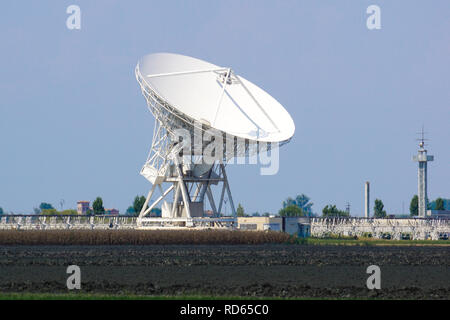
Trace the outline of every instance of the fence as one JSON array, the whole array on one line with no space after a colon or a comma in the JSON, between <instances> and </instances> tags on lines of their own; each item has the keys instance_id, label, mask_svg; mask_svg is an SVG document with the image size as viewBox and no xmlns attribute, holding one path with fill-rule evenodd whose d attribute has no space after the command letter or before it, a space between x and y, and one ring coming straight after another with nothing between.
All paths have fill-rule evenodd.
<instances>
[{"instance_id":1,"label":"fence","mask_svg":"<svg viewBox=\"0 0 450 320\"><path fill-rule=\"evenodd\" d=\"M89 216L67 215L69 216L57 215L52 216L44 215L4 215L0 217L0 230L10 229L25 230L47 230L70 229L132 229L136 228L136 217L120 216Z\"/></svg>"},{"instance_id":2,"label":"fence","mask_svg":"<svg viewBox=\"0 0 450 320\"><path fill-rule=\"evenodd\" d=\"M330 235L345 236L370 237L377 238L400 239L407 239L424 240L429 239L433 240L444 239L448 239L450 235L450 219L385 219L347 218L311 218L311 235L317 237L325 237Z\"/></svg>"}]
</instances>

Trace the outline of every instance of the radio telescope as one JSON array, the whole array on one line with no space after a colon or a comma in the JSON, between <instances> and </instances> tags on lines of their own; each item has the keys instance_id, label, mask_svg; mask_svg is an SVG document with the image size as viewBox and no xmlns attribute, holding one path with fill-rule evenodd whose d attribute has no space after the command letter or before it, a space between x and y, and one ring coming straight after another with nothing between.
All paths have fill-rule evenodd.
<instances>
[{"instance_id":1,"label":"radio telescope","mask_svg":"<svg viewBox=\"0 0 450 320\"><path fill-rule=\"evenodd\" d=\"M289 142L295 131L294 122L282 105L260 88L237 74L230 67L222 67L194 58L177 54L157 53L145 56L139 61L135 69L135 74L149 108L155 119L152 144L147 160L140 172L152 185L138 219L138 226L231 226L235 221L236 213L225 169L227 161L235 157L249 156ZM206 161L206 151L211 141L217 142L213 161ZM233 215L226 217L221 216L225 192ZM210 186L221 184L220 197L216 202ZM162 217L150 217L151 210L161 203ZM212 215L206 216L204 210L205 196L211 207ZM210 135L215 132L215 138L210 140L201 138ZM159 197L152 201L156 189L160 193ZM186 133L181 142L179 131ZM163 183L170 186L164 190Z\"/></svg>"}]
</instances>

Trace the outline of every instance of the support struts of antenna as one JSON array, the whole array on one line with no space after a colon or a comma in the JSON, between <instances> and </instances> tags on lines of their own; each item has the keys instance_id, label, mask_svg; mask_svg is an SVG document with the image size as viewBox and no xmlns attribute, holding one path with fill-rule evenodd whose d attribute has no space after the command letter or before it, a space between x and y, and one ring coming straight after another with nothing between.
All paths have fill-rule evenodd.
<instances>
[{"instance_id":1,"label":"support struts of antenna","mask_svg":"<svg viewBox=\"0 0 450 320\"><path fill-rule=\"evenodd\" d=\"M174 110L168 111L168 106L162 106L166 103L158 98L156 94L141 82L137 77L149 108L155 117L152 145L147 159L140 173L153 184L137 220L138 226L143 227L182 226L231 227L235 224L236 213L225 169L226 161L219 160L211 164L204 162L201 156L193 154L179 156L182 149L182 144L177 142L175 132L169 128L186 128L190 133L194 129ZM225 195L228 197L232 212L232 216L226 217L221 217ZM161 204L162 218L149 217L152 209ZM211 186L221 184L220 196L219 201L215 201ZM204 201L206 197L213 213L210 217L205 217L204 210ZM152 202L155 192L159 192L160 196ZM165 190L163 185L169 185Z\"/></svg>"},{"instance_id":2,"label":"support struts of antenna","mask_svg":"<svg viewBox=\"0 0 450 320\"><path fill-rule=\"evenodd\" d=\"M295 131L295 126L292 119L283 106L267 93L252 83L236 74L229 68L220 67L191 57L167 53L155 53L143 57L136 66L135 74L150 111L156 119L151 150L140 173L153 184L137 221L140 226L161 226L165 224L173 226L209 226L216 225L228 227L236 222L236 213L224 165L234 158L248 158L252 163L256 156L271 153L280 146L290 141ZM162 218L151 218L152 209L161 204ZM222 216L222 208L228 204L231 208L232 216ZM209 204L211 210L206 218L203 204ZM213 193L212 186L218 186L215 198ZM159 197L153 200L155 192L161 193Z\"/></svg>"}]
</instances>

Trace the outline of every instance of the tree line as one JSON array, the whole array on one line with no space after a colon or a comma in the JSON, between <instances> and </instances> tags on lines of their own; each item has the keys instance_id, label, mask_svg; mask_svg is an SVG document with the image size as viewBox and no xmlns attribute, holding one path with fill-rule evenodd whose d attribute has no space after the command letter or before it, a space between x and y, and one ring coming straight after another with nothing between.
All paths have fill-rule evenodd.
<instances>
[{"instance_id":1,"label":"tree line","mask_svg":"<svg viewBox=\"0 0 450 320\"><path fill-rule=\"evenodd\" d=\"M58 210L50 203L45 202L41 202L38 207L33 209L34 214L39 215L76 215L79 213L74 209ZM137 195L134 199L132 205L128 207L125 214L131 216L138 216L142 208L145 203L146 197ZM105 215L105 210L102 197L99 196L93 201L92 206L92 210L90 207L85 214L89 216L96 215ZM150 216L161 216L161 208L153 208L150 213ZM5 213L2 207L0 207L0 215L4 215Z\"/></svg>"},{"instance_id":2,"label":"tree line","mask_svg":"<svg viewBox=\"0 0 450 320\"><path fill-rule=\"evenodd\" d=\"M278 215L282 217L307 217L318 216L311 211L313 204L308 196L301 194L294 198L288 197L282 204L282 208L278 211ZM42 215L77 215L77 211L73 209L69 209L58 211L50 203L42 202L38 208L34 208L34 213ZM335 204L328 204L322 210L322 217L350 217L350 211L338 209ZM143 196L137 195L134 199L132 205L129 206L125 213L127 216L138 216L147 199ZM450 210L450 199L438 198L428 203L427 210ZM92 210L90 209L85 213L88 215L102 215L106 213L103 205L103 201L101 197L97 197L92 204ZM386 218L387 214L381 199L375 199L374 206L374 218ZM263 214L256 212L252 214L246 214L243 207L239 202L236 212L238 217L263 216L267 217L271 215L268 211ZM414 195L409 205L410 216L418 216L418 196ZM150 213L150 216L161 216L161 208L153 208ZM5 213L2 207L0 207L0 215L4 215Z\"/></svg>"},{"instance_id":3,"label":"tree line","mask_svg":"<svg viewBox=\"0 0 450 320\"><path fill-rule=\"evenodd\" d=\"M313 213L312 208L313 204L308 196L303 194L295 196L295 198L288 197L282 204L282 208L278 211L278 216L285 217L294 217L319 216ZM332 204L327 204L322 210L321 217L350 217L350 211L338 209L336 205ZM439 197L435 200L429 203L427 209L432 210L450 210L450 199L443 199ZM384 204L381 199L375 199L374 203L373 216L375 218L386 218L388 215L385 209ZM270 212L263 215L257 213L251 214L246 214L243 206L239 203L237 210L237 216L240 217L263 216L270 216ZM416 194L411 200L410 209L410 216L418 216L418 198Z\"/></svg>"},{"instance_id":4,"label":"tree line","mask_svg":"<svg viewBox=\"0 0 450 320\"><path fill-rule=\"evenodd\" d=\"M427 210L450 210L450 199L444 199L440 197L428 203ZM409 209L410 211L410 215L413 216L418 216L418 196L416 195L415 194L411 200Z\"/></svg>"}]
</instances>

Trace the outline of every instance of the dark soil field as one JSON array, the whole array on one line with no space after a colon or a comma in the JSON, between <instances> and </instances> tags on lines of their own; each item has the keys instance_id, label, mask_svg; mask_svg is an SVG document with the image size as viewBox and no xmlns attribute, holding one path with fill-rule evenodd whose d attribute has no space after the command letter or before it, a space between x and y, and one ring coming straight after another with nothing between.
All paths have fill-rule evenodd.
<instances>
[{"instance_id":1,"label":"dark soil field","mask_svg":"<svg viewBox=\"0 0 450 320\"><path fill-rule=\"evenodd\" d=\"M66 267L73 264L81 268L81 293L99 294L176 296L197 295L208 296L310 298L369 298L392 299L450 299L450 247L436 247L314 246L290 244L263 244L259 245L202 245L94 246L2 246L0 250L0 293L68 293ZM368 290L366 286L367 275L366 270L369 265L378 265L381 269L381 290Z\"/></svg>"}]
</instances>

